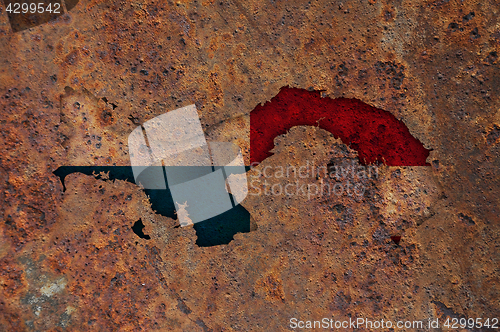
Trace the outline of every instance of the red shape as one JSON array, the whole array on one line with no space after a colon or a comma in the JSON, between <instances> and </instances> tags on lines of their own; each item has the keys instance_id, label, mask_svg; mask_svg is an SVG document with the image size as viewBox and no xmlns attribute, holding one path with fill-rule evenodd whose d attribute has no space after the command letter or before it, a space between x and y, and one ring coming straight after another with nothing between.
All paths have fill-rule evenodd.
<instances>
[{"instance_id":1,"label":"red shape","mask_svg":"<svg viewBox=\"0 0 500 332\"><path fill-rule=\"evenodd\" d=\"M424 147L422 143L412 136L405 124L397 119L390 113L374 107L355 99L338 98L340 99L322 98L319 91L309 91L302 89L283 87L279 93L268 102L263 105L258 105L250 114L250 122L251 162L261 162L273 154L269 152L274 146L274 137L284 134L292 127L302 125L317 126L328 131L358 152L361 164L384 163L389 166L430 166L426 161L430 151Z\"/></svg>"},{"instance_id":2,"label":"red shape","mask_svg":"<svg viewBox=\"0 0 500 332\"><path fill-rule=\"evenodd\" d=\"M391 236L391 240L398 245L401 239L401 236Z\"/></svg>"}]
</instances>

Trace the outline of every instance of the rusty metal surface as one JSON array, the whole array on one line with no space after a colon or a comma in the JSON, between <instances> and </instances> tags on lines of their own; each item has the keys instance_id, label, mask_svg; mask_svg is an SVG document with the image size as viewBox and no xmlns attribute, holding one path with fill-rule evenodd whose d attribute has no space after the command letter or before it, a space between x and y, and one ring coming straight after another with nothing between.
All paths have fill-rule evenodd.
<instances>
[{"instance_id":1,"label":"rusty metal surface","mask_svg":"<svg viewBox=\"0 0 500 332\"><path fill-rule=\"evenodd\" d=\"M289 318L318 319L325 317L369 317L375 319L426 319L452 314L457 317L500 317L499 245L500 87L499 61L500 29L498 2L423 1L416 2L348 1L204 1L130 2L81 0L72 10L53 21L15 33L11 31L4 4L0 3L0 130L3 149L0 158L1 213L0 232L0 331L86 330L233 331L288 330ZM130 165L126 137L136 126L164 112L193 103L197 105L206 134L213 139L238 143L249 161L248 115L254 107L274 97L283 85L324 91L326 96L355 98L392 113L430 150L430 167L380 167L379 178L364 180L368 190L362 200L350 197L250 196L243 202L258 228L238 236L228 245L198 248L194 228L177 228L174 220L154 213L144 192L136 185L76 173L66 177L66 191L53 171L63 165ZM275 154L249 173L249 177L266 167L305 163L357 162L355 153L326 132L314 127L297 127L275 141ZM130 228L140 218L150 239L139 238ZM286 185L291 179L273 177L271 184ZM390 239L392 235L402 236L398 246ZM332 180L310 177L309 183Z\"/></svg>"}]
</instances>

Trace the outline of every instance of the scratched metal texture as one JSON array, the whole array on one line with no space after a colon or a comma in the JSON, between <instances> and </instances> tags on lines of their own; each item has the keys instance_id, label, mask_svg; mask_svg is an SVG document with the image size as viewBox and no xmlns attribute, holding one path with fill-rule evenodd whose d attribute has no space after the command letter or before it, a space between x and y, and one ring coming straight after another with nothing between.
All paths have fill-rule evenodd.
<instances>
[{"instance_id":1,"label":"scratched metal texture","mask_svg":"<svg viewBox=\"0 0 500 332\"><path fill-rule=\"evenodd\" d=\"M450 317L500 317L499 230L500 216L500 67L500 4L494 0L464 2L456 0L410 1L80 1L74 9L52 21L17 33L12 32L4 5L0 2L0 136L3 148L0 157L0 331L143 331L287 331L289 318L309 319L360 317L390 320ZM136 126L166 111L195 103L208 138L238 143L249 161L249 114L255 106L272 98L284 86L325 91L324 96L356 98L395 115L430 151L430 167L381 167L379 177L365 182L368 189L363 199L348 197L319 197L249 196L243 203L258 227L253 232L237 235L229 245L198 248L194 228L177 228L174 220L154 213L144 192L134 184L75 173L66 177L66 191L53 171L62 165L97 166L130 165L126 137ZM275 153L258 167L300 164L309 161L323 166L333 161L357 163L356 152L316 127L297 127L275 140ZM140 218L150 239L139 238L130 228ZM403 236L398 246L390 239L391 235ZM283 185L292 179L272 178ZM314 183L331 179L307 178ZM259 174L256 167L248 176Z\"/></svg>"}]
</instances>

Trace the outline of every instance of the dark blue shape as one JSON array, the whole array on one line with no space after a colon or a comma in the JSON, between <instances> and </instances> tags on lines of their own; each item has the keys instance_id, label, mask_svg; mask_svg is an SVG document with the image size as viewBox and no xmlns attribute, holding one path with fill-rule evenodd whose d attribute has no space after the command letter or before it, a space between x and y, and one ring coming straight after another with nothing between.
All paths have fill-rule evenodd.
<instances>
[{"instance_id":1,"label":"dark blue shape","mask_svg":"<svg viewBox=\"0 0 500 332\"><path fill-rule=\"evenodd\" d=\"M228 244L237 233L247 233L253 230L250 221L250 213L240 205L237 206L217 216L195 224L193 225L197 235L197 239L196 244L201 247L206 247L224 244ZM105 181L112 181L117 179L126 181L135 184L134 177L131 166L62 166L55 170L53 173L60 178L64 191L66 190L65 181L66 176L73 173L80 173L88 175L95 175L97 179L101 178L99 172L109 173L109 178ZM148 196L154 211L161 215L177 220L175 206L167 183L167 190L143 189ZM191 166L186 167L182 166L176 166L188 172L199 173ZM251 168L244 167L247 171Z\"/></svg>"}]
</instances>

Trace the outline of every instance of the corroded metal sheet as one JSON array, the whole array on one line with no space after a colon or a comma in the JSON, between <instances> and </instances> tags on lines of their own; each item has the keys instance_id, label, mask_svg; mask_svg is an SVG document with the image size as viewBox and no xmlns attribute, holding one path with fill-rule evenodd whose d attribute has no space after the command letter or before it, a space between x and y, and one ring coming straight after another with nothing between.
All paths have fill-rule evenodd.
<instances>
[{"instance_id":1,"label":"corroded metal sheet","mask_svg":"<svg viewBox=\"0 0 500 332\"><path fill-rule=\"evenodd\" d=\"M457 318L500 318L499 244L500 88L499 61L500 31L497 2L422 1L418 2L358 1L203 1L129 2L80 0L72 9L54 20L17 32L11 27L4 3L0 3L0 130L3 151L0 156L0 331L88 330L229 331L289 331L291 317L303 320L365 318L397 321ZM128 135L138 126L168 111L195 104L208 140L233 142L241 148L247 166L250 160L250 112L276 95L283 86L315 90L330 98L355 98L395 115L430 152L426 167L377 166L368 177L347 172L338 177L323 174L323 169L363 169L354 151L330 133L313 126L298 126L274 140L274 154L248 172L249 194L241 204L251 215L251 232L236 234L229 244L205 247L197 245L197 229L178 226L178 221L155 212L145 191L135 184L108 175L68 174L63 185L54 171L63 166L130 166ZM309 170L306 177L296 176L301 166ZM295 166L285 177L279 169ZM143 225L141 237L132 226ZM358 186L347 192L347 182Z\"/></svg>"}]
</instances>

